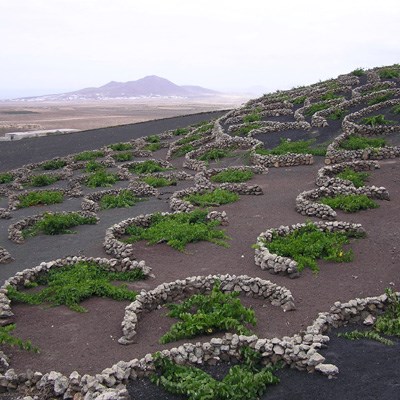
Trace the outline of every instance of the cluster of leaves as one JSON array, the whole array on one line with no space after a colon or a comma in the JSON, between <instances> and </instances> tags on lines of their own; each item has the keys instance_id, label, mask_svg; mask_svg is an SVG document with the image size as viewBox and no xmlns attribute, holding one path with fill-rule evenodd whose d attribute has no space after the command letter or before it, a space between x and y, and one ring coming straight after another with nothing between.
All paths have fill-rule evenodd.
<instances>
[{"instance_id":1,"label":"cluster of leaves","mask_svg":"<svg viewBox=\"0 0 400 400\"><path fill-rule=\"evenodd\" d=\"M363 68L358 68L356 69L350 73L355 76L360 77L366 74L365 73L365 72Z\"/></svg>"},{"instance_id":2,"label":"cluster of leaves","mask_svg":"<svg viewBox=\"0 0 400 400\"><path fill-rule=\"evenodd\" d=\"M102 197L99 204L101 209L124 208L132 207L138 202L143 200L143 199L136 197L131 191L127 190L122 190L116 195L107 194Z\"/></svg>"},{"instance_id":3,"label":"cluster of leaves","mask_svg":"<svg viewBox=\"0 0 400 400\"><path fill-rule=\"evenodd\" d=\"M364 186L370 175L369 173L363 172L357 172L354 170L348 167L346 167L343 171L338 174L337 173L337 177L344 180L348 180L352 182L356 188L358 188Z\"/></svg>"},{"instance_id":4,"label":"cluster of leaves","mask_svg":"<svg viewBox=\"0 0 400 400\"><path fill-rule=\"evenodd\" d=\"M86 185L91 188L112 186L114 184L118 181L118 177L116 174L110 173L103 169L95 172L88 176L86 180Z\"/></svg>"},{"instance_id":5,"label":"cluster of leaves","mask_svg":"<svg viewBox=\"0 0 400 400\"><path fill-rule=\"evenodd\" d=\"M395 106L391 109L391 113L394 114L400 114L400 104L399 104Z\"/></svg>"},{"instance_id":6,"label":"cluster of leaves","mask_svg":"<svg viewBox=\"0 0 400 400\"><path fill-rule=\"evenodd\" d=\"M93 160L97 158L102 157L104 156L104 152L100 151L84 151L84 152L77 154L74 156L74 160L77 161L88 161Z\"/></svg>"},{"instance_id":7,"label":"cluster of leaves","mask_svg":"<svg viewBox=\"0 0 400 400\"><path fill-rule=\"evenodd\" d=\"M0 345L4 345L5 344L11 346L16 346L20 348L21 350L32 351L36 353L39 353L39 349L37 347L33 346L31 342L28 340L29 341L24 341L18 337L14 337L11 333L15 328L16 326L15 324L11 324L9 325L0 327Z\"/></svg>"},{"instance_id":8,"label":"cluster of leaves","mask_svg":"<svg viewBox=\"0 0 400 400\"><path fill-rule=\"evenodd\" d=\"M81 262L70 266L50 269L49 272L43 275L36 280L36 284L45 286L44 288L33 293L18 290L11 286L7 286L8 296L12 301L25 303L35 305L37 304L48 303L52 305L65 305L74 311L81 312L88 311L79 304L84 300L93 296L106 297L116 300L127 300L134 301L136 297L136 292L127 289L125 285L117 286L111 284L112 281L134 281L145 278L141 269L137 269L125 272L111 272L94 263L89 263Z\"/></svg>"},{"instance_id":9,"label":"cluster of leaves","mask_svg":"<svg viewBox=\"0 0 400 400\"><path fill-rule=\"evenodd\" d=\"M177 129L173 131L173 135L176 136L187 135L185 134L189 133L189 128L177 128Z\"/></svg>"},{"instance_id":10,"label":"cluster of leaves","mask_svg":"<svg viewBox=\"0 0 400 400\"><path fill-rule=\"evenodd\" d=\"M368 125L374 127L380 125L387 125L395 123L395 122L390 120L386 120L384 115L380 114L377 115L363 118L361 121L363 124Z\"/></svg>"},{"instance_id":11,"label":"cluster of leaves","mask_svg":"<svg viewBox=\"0 0 400 400\"><path fill-rule=\"evenodd\" d=\"M145 150L153 152L161 149L161 143L157 142L155 143L150 143L145 146L144 149Z\"/></svg>"},{"instance_id":12,"label":"cluster of leaves","mask_svg":"<svg viewBox=\"0 0 400 400\"><path fill-rule=\"evenodd\" d=\"M248 124L262 120L261 119L261 115L257 112L253 112L249 114L248 114L243 117L243 122L247 124Z\"/></svg>"},{"instance_id":13,"label":"cluster of leaves","mask_svg":"<svg viewBox=\"0 0 400 400\"><path fill-rule=\"evenodd\" d=\"M1 173L0 176L0 184L9 183L13 181L13 175L9 173Z\"/></svg>"},{"instance_id":14,"label":"cluster of leaves","mask_svg":"<svg viewBox=\"0 0 400 400\"><path fill-rule=\"evenodd\" d=\"M346 251L343 248L344 245L349 243L349 238L356 236L348 232L322 232L312 223L305 224L305 226L295 230L286 236L280 236L274 234L272 241L266 244L270 252L286 257L294 259L298 264L298 270L301 271L306 267L310 268L313 272L318 272L319 268L316 261L318 259L335 262L350 262L353 258L352 250Z\"/></svg>"},{"instance_id":15,"label":"cluster of leaves","mask_svg":"<svg viewBox=\"0 0 400 400\"><path fill-rule=\"evenodd\" d=\"M185 200L191 203L196 206L203 207L218 206L235 202L239 200L240 196L236 193L223 189L217 188L217 189L200 194L195 193L184 197L184 201Z\"/></svg>"},{"instance_id":16,"label":"cluster of leaves","mask_svg":"<svg viewBox=\"0 0 400 400\"><path fill-rule=\"evenodd\" d=\"M232 169L228 169L220 172L212 176L211 176L210 180L213 182L220 183L238 183L247 181L253 178L254 174L251 170L242 170Z\"/></svg>"},{"instance_id":17,"label":"cluster of leaves","mask_svg":"<svg viewBox=\"0 0 400 400\"><path fill-rule=\"evenodd\" d=\"M310 105L305 112L305 115L309 117L310 117L314 114L319 111L321 111L330 107L330 105L325 103L315 103L311 105Z\"/></svg>"},{"instance_id":18,"label":"cluster of leaves","mask_svg":"<svg viewBox=\"0 0 400 400\"><path fill-rule=\"evenodd\" d=\"M86 164L85 169L85 171L91 173L89 172L94 172L103 170L105 169L104 165L98 162L94 161L90 161Z\"/></svg>"},{"instance_id":19,"label":"cluster of leaves","mask_svg":"<svg viewBox=\"0 0 400 400\"><path fill-rule=\"evenodd\" d=\"M253 123L249 123L242 126L236 131L235 130L235 135L238 135L247 136L250 131L261 128L263 126L259 123L255 122Z\"/></svg>"},{"instance_id":20,"label":"cluster of leaves","mask_svg":"<svg viewBox=\"0 0 400 400\"><path fill-rule=\"evenodd\" d=\"M328 91L323 95L321 96L321 100L326 101L330 100L343 98L344 97L336 94L332 91Z\"/></svg>"},{"instance_id":21,"label":"cluster of leaves","mask_svg":"<svg viewBox=\"0 0 400 400\"><path fill-rule=\"evenodd\" d=\"M344 117L348 112L347 110L339 109L339 108L337 109L328 115L327 116L328 119L333 120L340 120L344 118Z\"/></svg>"},{"instance_id":22,"label":"cluster of leaves","mask_svg":"<svg viewBox=\"0 0 400 400\"><path fill-rule=\"evenodd\" d=\"M43 191L39 192L32 192L18 196L19 203L17 208L24 208L32 206L41 205L47 205L59 203L62 203L64 199L63 193L60 191Z\"/></svg>"},{"instance_id":23,"label":"cluster of leaves","mask_svg":"<svg viewBox=\"0 0 400 400\"><path fill-rule=\"evenodd\" d=\"M196 132L201 133L205 133L209 131L213 128L214 124L213 123L203 122L196 130Z\"/></svg>"},{"instance_id":24,"label":"cluster of leaves","mask_svg":"<svg viewBox=\"0 0 400 400\"><path fill-rule=\"evenodd\" d=\"M400 337L400 301L395 292L390 287L385 291L389 301L387 308L383 314L378 316L376 321L371 331L359 331L357 330L350 332L340 334L338 335L351 340L355 340L365 338L375 340L387 345L394 345L393 341L385 338L381 335L384 335Z\"/></svg>"},{"instance_id":25,"label":"cluster of leaves","mask_svg":"<svg viewBox=\"0 0 400 400\"><path fill-rule=\"evenodd\" d=\"M29 185L35 187L39 187L48 186L58 181L60 177L43 174L44 175L37 175L32 177L29 182Z\"/></svg>"},{"instance_id":26,"label":"cluster of leaves","mask_svg":"<svg viewBox=\"0 0 400 400\"><path fill-rule=\"evenodd\" d=\"M349 213L357 212L357 211L369 209L378 208L379 206L377 203L365 195L338 195L334 197L324 197L319 200L321 204L327 205L334 209L339 209Z\"/></svg>"},{"instance_id":27,"label":"cluster of leaves","mask_svg":"<svg viewBox=\"0 0 400 400\"><path fill-rule=\"evenodd\" d=\"M378 148L385 147L386 143L385 139L379 138L370 138L362 137L354 135L350 135L349 137L340 144L340 147L346 150L360 150L370 148Z\"/></svg>"},{"instance_id":28,"label":"cluster of leaves","mask_svg":"<svg viewBox=\"0 0 400 400\"><path fill-rule=\"evenodd\" d=\"M294 103L292 104L299 105L303 104L307 97L305 94L304 96L300 96L296 98L291 102Z\"/></svg>"},{"instance_id":29,"label":"cluster of leaves","mask_svg":"<svg viewBox=\"0 0 400 400\"><path fill-rule=\"evenodd\" d=\"M122 153L113 154L112 157L113 157L115 161L119 162L123 162L130 161L134 158L133 157L132 153L128 152L120 152Z\"/></svg>"},{"instance_id":30,"label":"cluster of leaves","mask_svg":"<svg viewBox=\"0 0 400 400\"><path fill-rule=\"evenodd\" d=\"M217 380L199 368L175 364L169 358L162 357L158 352L155 357L155 365L157 373L151 375L151 381L171 393L181 395L187 396L189 400L255 400L260 398L264 393L269 385L275 384L279 383L279 378L274 375L276 368L266 367L262 367L259 362L255 363L253 359L245 358L245 362L241 365L236 365L231 368L226 376L221 381Z\"/></svg>"},{"instance_id":31,"label":"cluster of leaves","mask_svg":"<svg viewBox=\"0 0 400 400\"><path fill-rule=\"evenodd\" d=\"M178 145L184 145L200 139L203 137L199 134L192 134L194 135L189 135L176 141L175 144Z\"/></svg>"},{"instance_id":32,"label":"cluster of leaves","mask_svg":"<svg viewBox=\"0 0 400 400\"><path fill-rule=\"evenodd\" d=\"M126 151L132 149L133 145L130 143L114 143L116 144L112 144L108 147L110 148L114 151Z\"/></svg>"},{"instance_id":33,"label":"cluster of leaves","mask_svg":"<svg viewBox=\"0 0 400 400\"><path fill-rule=\"evenodd\" d=\"M151 135L147 136L145 140L147 141L145 142L152 143L159 143L160 141L160 137L157 135Z\"/></svg>"},{"instance_id":34,"label":"cluster of leaves","mask_svg":"<svg viewBox=\"0 0 400 400\"><path fill-rule=\"evenodd\" d=\"M382 102L386 101L392 98L392 94L388 93L389 94L381 95L377 96L370 100L369 100L367 104L370 106L381 103Z\"/></svg>"},{"instance_id":35,"label":"cluster of leaves","mask_svg":"<svg viewBox=\"0 0 400 400\"><path fill-rule=\"evenodd\" d=\"M128 167L129 171L138 174L144 174L149 173L160 172L168 170L168 168L165 168L155 161L151 160L146 160L146 161L135 164Z\"/></svg>"},{"instance_id":36,"label":"cluster of leaves","mask_svg":"<svg viewBox=\"0 0 400 400\"><path fill-rule=\"evenodd\" d=\"M271 150L260 148L256 149L256 153L262 155L282 155L290 153L303 154L311 154L317 156L324 156L326 153L326 147L321 146L314 148L310 147L315 143L315 139L295 141L291 141L286 139L281 138L280 144Z\"/></svg>"},{"instance_id":37,"label":"cluster of leaves","mask_svg":"<svg viewBox=\"0 0 400 400\"><path fill-rule=\"evenodd\" d=\"M67 165L67 162L63 160L50 160L42 164L42 169L47 170L55 170L60 169Z\"/></svg>"},{"instance_id":38,"label":"cluster of leaves","mask_svg":"<svg viewBox=\"0 0 400 400\"><path fill-rule=\"evenodd\" d=\"M221 286L220 282L215 282L211 293L207 295L203 294L194 295L180 304L170 304L166 306L170 309L168 316L179 319L180 321L172 325L169 331L161 337L160 343L164 344L185 338L191 338L199 335L212 333L222 331L227 331L234 332L238 334L251 335L252 333L246 326L246 324L256 325L256 320L255 313L252 309L244 307L238 298L240 292L225 293L221 291Z\"/></svg>"},{"instance_id":39,"label":"cluster of leaves","mask_svg":"<svg viewBox=\"0 0 400 400\"><path fill-rule=\"evenodd\" d=\"M35 236L40 233L48 235L52 235L65 234L73 233L70 228L81 225L88 224L96 224L97 221L95 217L85 217L81 215L76 212L71 212L67 214L57 214L45 213L42 218L33 225L27 228L22 231L24 237Z\"/></svg>"},{"instance_id":40,"label":"cluster of leaves","mask_svg":"<svg viewBox=\"0 0 400 400\"><path fill-rule=\"evenodd\" d=\"M400 70L399 68L387 67L389 68L384 68L379 71L379 75L381 79L390 79L399 78L400 76Z\"/></svg>"},{"instance_id":41,"label":"cluster of leaves","mask_svg":"<svg viewBox=\"0 0 400 400\"><path fill-rule=\"evenodd\" d=\"M155 188L168 186L172 186L177 184L177 180L172 178L160 177L151 176L147 176L142 178L142 181Z\"/></svg>"},{"instance_id":42,"label":"cluster of leaves","mask_svg":"<svg viewBox=\"0 0 400 400\"><path fill-rule=\"evenodd\" d=\"M181 146L173 152L173 156L176 158L181 157L190 152L196 149L195 148L192 144L189 143Z\"/></svg>"},{"instance_id":43,"label":"cluster of leaves","mask_svg":"<svg viewBox=\"0 0 400 400\"><path fill-rule=\"evenodd\" d=\"M181 213L166 215L162 215L158 212L152 216L150 226L146 228L132 225L126 229L126 234L131 236L124 241L128 243L134 243L141 240L147 240L149 244L155 244L165 242L170 246L176 250L183 251L188 243L203 241L208 241L222 246L227 247L226 240L230 238L223 231L216 228L220 225L220 221L211 221L207 220L207 211L200 210L196 210L189 213Z\"/></svg>"},{"instance_id":44,"label":"cluster of leaves","mask_svg":"<svg viewBox=\"0 0 400 400\"><path fill-rule=\"evenodd\" d=\"M215 148L208 151L201 156L200 155L199 160L206 161L217 161L223 158L228 157L231 155L231 151L228 149L221 149Z\"/></svg>"}]
</instances>

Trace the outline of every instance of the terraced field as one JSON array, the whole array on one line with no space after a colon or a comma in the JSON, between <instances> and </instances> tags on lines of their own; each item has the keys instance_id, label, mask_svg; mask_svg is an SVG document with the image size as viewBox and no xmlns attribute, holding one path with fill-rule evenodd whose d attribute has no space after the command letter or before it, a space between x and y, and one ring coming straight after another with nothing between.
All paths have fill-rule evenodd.
<instances>
[{"instance_id":1,"label":"terraced field","mask_svg":"<svg viewBox=\"0 0 400 400\"><path fill-rule=\"evenodd\" d=\"M390 356L394 366L399 359L399 284L400 192L399 188L400 124L400 69L397 65L365 71L361 69L315 85L267 94L225 114L200 115L104 130L6 144L0 148L0 257L3 285L0 295L0 313L2 345L0 390L6 398L28 395L41 399L192 399L313 398L366 398L367 393L386 400L397 393L400 376L378 366ZM338 330L363 329L393 343L391 347L364 340L354 343L336 336ZM356 349L362 345L374 356L369 369ZM392 330L382 330L380 321L391 321ZM190 370L179 365L194 365L202 369ZM358 368L367 379L356 380ZM16 339L31 340L32 347Z\"/></svg>"}]
</instances>

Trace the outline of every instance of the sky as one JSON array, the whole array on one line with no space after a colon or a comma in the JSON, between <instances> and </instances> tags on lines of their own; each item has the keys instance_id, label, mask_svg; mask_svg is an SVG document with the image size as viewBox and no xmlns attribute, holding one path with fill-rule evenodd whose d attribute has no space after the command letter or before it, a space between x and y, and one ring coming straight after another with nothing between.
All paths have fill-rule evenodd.
<instances>
[{"instance_id":1,"label":"sky","mask_svg":"<svg viewBox=\"0 0 400 400\"><path fill-rule=\"evenodd\" d=\"M157 75L168 79L179 85L190 84L223 91L245 91L259 85L266 91L289 88L331 78L359 67L367 68L400 63L400 5L398 0L337 0L333 1L315 0L240 0L0 0L0 99L72 91L86 87L101 86L110 81L133 81L148 75Z\"/></svg>"}]
</instances>

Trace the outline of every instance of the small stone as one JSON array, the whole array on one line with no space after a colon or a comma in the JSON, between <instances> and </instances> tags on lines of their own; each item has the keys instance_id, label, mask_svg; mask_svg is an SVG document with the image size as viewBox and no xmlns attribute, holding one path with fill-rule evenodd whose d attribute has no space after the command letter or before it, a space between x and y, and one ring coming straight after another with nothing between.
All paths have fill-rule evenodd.
<instances>
[{"instance_id":1,"label":"small stone","mask_svg":"<svg viewBox=\"0 0 400 400\"><path fill-rule=\"evenodd\" d=\"M318 364L317 366L316 364L315 370L322 373L324 375L326 375L330 377L337 375L339 372L339 371L338 367L332 364Z\"/></svg>"},{"instance_id":2,"label":"small stone","mask_svg":"<svg viewBox=\"0 0 400 400\"><path fill-rule=\"evenodd\" d=\"M373 325L375 322L376 318L371 314L369 314L365 319L363 322L364 325L369 326Z\"/></svg>"}]
</instances>

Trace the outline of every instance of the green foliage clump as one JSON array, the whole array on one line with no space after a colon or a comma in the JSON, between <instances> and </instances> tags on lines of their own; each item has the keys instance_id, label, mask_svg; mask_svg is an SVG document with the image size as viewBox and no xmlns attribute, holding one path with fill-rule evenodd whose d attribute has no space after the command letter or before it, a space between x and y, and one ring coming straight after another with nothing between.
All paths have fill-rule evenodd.
<instances>
[{"instance_id":1,"label":"green foliage clump","mask_svg":"<svg viewBox=\"0 0 400 400\"><path fill-rule=\"evenodd\" d=\"M126 151L132 149L133 145L130 143L115 143L117 144L112 144L108 147L110 148L114 151Z\"/></svg>"},{"instance_id":2,"label":"green foliage clump","mask_svg":"<svg viewBox=\"0 0 400 400\"><path fill-rule=\"evenodd\" d=\"M17 208L24 208L32 206L41 205L47 205L59 203L62 203L64 199L63 193L60 191L43 191L39 192L32 192L18 196L19 203Z\"/></svg>"},{"instance_id":3,"label":"green foliage clump","mask_svg":"<svg viewBox=\"0 0 400 400\"><path fill-rule=\"evenodd\" d=\"M384 115L381 114L373 116L364 118L360 121L364 124L367 125L374 127L378 125L387 125L395 123L393 122L395 121L387 120L386 120Z\"/></svg>"},{"instance_id":4,"label":"green foliage clump","mask_svg":"<svg viewBox=\"0 0 400 400\"><path fill-rule=\"evenodd\" d=\"M388 93L390 94L381 95L377 96L370 100L369 100L367 104L370 106L381 103L382 102L386 101L392 98L392 94Z\"/></svg>"},{"instance_id":5,"label":"green foliage clump","mask_svg":"<svg viewBox=\"0 0 400 400\"><path fill-rule=\"evenodd\" d=\"M235 202L239 200L240 196L236 193L223 189L218 188L214 190L200 194L194 193L183 198L194 205L202 207L219 206L223 204L227 204Z\"/></svg>"},{"instance_id":6,"label":"green foliage clump","mask_svg":"<svg viewBox=\"0 0 400 400\"><path fill-rule=\"evenodd\" d=\"M307 97L305 94L304 96L300 96L295 98L292 102L293 104L298 105L304 104L304 100L305 101Z\"/></svg>"},{"instance_id":7,"label":"green foliage clump","mask_svg":"<svg viewBox=\"0 0 400 400\"><path fill-rule=\"evenodd\" d=\"M238 334L251 335L252 333L246 326L246 324L256 325L256 320L254 311L250 308L244 307L238 298L240 292L225 293L221 291L221 286L220 282L215 282L211 293L207 295L203 294L194 295L180 304L170 304L166 306L170 309L168 316L182 320L173 325L168 332L161 337L160 343L164 344L185 338L191 338L199 335L212 333L222 331L230 331Z\"/></svg>"},{"instance_id":8,"label":"green foliage clump","mask_svg":"<svg viewBox=\"0 0 400 400\"><path fill-rule=\"evenodd\" d=\"M316 260L321 259L334 262L350 262L353 258L353 252L350 250L346 252L343 248L344 245L349 243L349 238L355 235L348 232L322 232L313 224L310 223L305 226L295 230L286 236L280 236L274 234L272 241L265 244L271 252L286 257L294 259L298 264L298 270L301 271L306 267L310 268L313 272L318 272L319 270Z\"/></svg>"},{"instance_id":9,"label":"green foliage clump","mask_svg":"<svg viewBox=\"0 0 400 400\"><path fill-rule=\"evenodd\" d=\"M161 149L161 143L157 142L155 143L150 143L146 145L143 149L149 151L153 152Z\"/></svg>"},{"instance_id":10,"label":"green foliage clump","mask_svg":"<svg viewBox=\"0 0 400 400\"><path fill-rule=\"evenodd\" d=\"M384 335L400 337L400 301L395 292L390 287L385 291L389 301L387 308L383 314L378 316L374 325L371 331L363 331L361 332L357 330L337 335L352 340L356 340L364 338L378 341L386 345L392 345L395 343L381 335Z\"/></svg>"},{"instance_id":11,"label":"green foliage clump","mask_svg":"<svg viewBox=\"0 0 400 400\"><path fill-rule=\"evenodd\" d=\"M104 168L106 167L102 164L98 162L94 161L90 161L86 164L85 169L85 171L88 172L94 172L98 171L106 169Z\"/></svg>"},{"instance_id":12,"label":"green foliage clump","mask_svg":"<svg viewBox=\"0 0 400 400\"><path fill-rule=\"evenodd\" d=\"M323 95L321 96L321 100L326 101L336 99L343 98L343 96L340 96L336 94L332 91L328 91Z\"/></svg>"},{"instance_id":13,"label":"green foliage clump","mask_svg":"<svg viewBox=\"0 0 400 400\"><path fill-rule=\"evenodd\" d=\"M324 103L315 103L311 105L310 105L305 112L305 115L309 117L310 117L317 112L329 108L331 105Z\"/></svg>"},{"instance_id":14,"label":"green foliage clump","mask_svg":"<svg viewBox=\"0 0 400 400\"><path fill-rule=\"evenodd\" d=\"M53 235L74 233L69 229L73 227L86 224L95 224L97 221L95 217L85 217L75 212L72 212L67 214L57 214L45 213L42 219L38 221L32 226L27 228L22 231L24 237L35 236L40 233L48 235Z\"/></svg>"},{"instance_id":15,"label":"green foliage clump","mask_svg":"<svg viewBox=\"0 0 400 400\"><path fill-rule=\"evenodd\" d=\"M33 177L29 180L29 185L35 187L41 187L50 185L58 181L60 177L48 175L37 175Z\"/></svg>"},{"instance_id":16,"label":"green foliage clump","mask_svg":"<svg viewBox=\"0 0 400 400\"><path fill-rule=\"evenodd\" d=\"M176 136L187 135L185 134L189 133L189 128L179 128L173 131L173 135Z\"/></svg>"},{"instance_id":17,"label":"green foliage clump","mask_svg":"<svg viewBox=\"0 0 400 400\"><path fill-rule=\"evenodd\" d=\"M0 176L0 184L9 183L13 181L13 175L9 173L1 173Z\"/></svg>"},{"instance_id":18,"label":"green foliage clump","mask_svg":"<svg viewBox=\"0 0 400 400\"><path fill-rule=\"evenodd\" d=\"M32 345L31 341L24 341L18 337L14 337L11 333L15 328L16 326L15 324L11 324L9 325L0 327L0 345L4 345L5 344L13 347L16 346L20 348L21 350L32 351L36 353L39 353L39 348L36 347Z\"/></svg>"},{"instance_id":19,"label":"green foliage clump","mask_svg":"<svg viewBox=\"0 0 400 400\"><path fill-rule=\"evenodd\" d=\"M379 71L379 75L381 79L390 79L399 78L400 76L400 70L399 68L395 68L387 67L389 68L384 68Z\"/></svg>"},{"instance_id":20,"label":"green foliage clump","mask_svg":"<svg viewBox=\"0 0 400 400\"><path fill-rule=\"evenodd\" d=\"M104 156L104 152L100 151L84 151L84 152L77 154L74 156L74 160L77 161L88 161L93 160L97 158L102 157Z\"/></svg>"},{"instance_id":21,"label":"green foliage clump","mask_svg":"<svg viewBox=\"0 0 400 400\"><path fill-rule=\"evenodd\" d=\"M258 129L262 127L263 126L259 123L255 122L256 123L252 123L246 124L242 126L236 131L235 130L235 135L240 135L244 136L248 135L249 132L255 129Z\"/></svg>"},{"instance_id":22,"label":"green foliage clump","mask_svg":"<svg viewBox=\"0 0 400 400\"><path fill-rule=\"evenodd\" d=\"M350 135L347 139L340 143L340 148L347 150L360 150L370 148L378 148L385 147L386 143L385 139L379 138L370 138L362 137L354 135Z\"/></svg>"},{"instance_id":23,"label":"green foliage clump","mask_svg":"<svg viewBox=\"0 0 400 400\"><path fill-rule=\"evenodd\" d=\"M394 114L400 114L400 104L399 104L395 106L391 109L391 113Z\"/></svg>"},{"instance_id":24,"label":"green foliage clump","mask_svg":"<svg viewBox=\"0 0 400 400\"><path fill-rule=\"evenodd\" d=\"M115 174L106 172L105 170L100 170L93 173L89 176L87 177L86 181L86 185L91 188L112 186L114 184L118 181L118 176Z\"/></svg>"},{"instance_id":25,"label":"green foliage clump","mask_svg":"<svg viewBox=\"0 0 400 400\"><path fill-rule=\"evenodd\" d=\"M195 148L192 144L189 143L181 146L174 151L173 153L173 157L176 158L181 157L190 152L196 149Z\"/></svg>"},{"instance_id":26,"label":"green foliage clump","mask_svg":"<svg viewBox=\"0 0 400 400\"><path fill-rule=\"evenodd\" d=\"M196 128L196 132L201 133L205 133L209 131L213 128L214 124L212 123L204 123L206 124L202 124L197 130Z\"/></svg>"},{"instance_id":27,"label":"green foliage clump","mask_svg":"<svg viewBox=\"0 0 400 400\"><path fill-rule=\"evenodd\" d=\"M122 190L116 195L107 194L102 197L99 204L101 209L124 208L132 207L138 202L143 200L143 199L136 197L131 191L127 190Z\"/></svg>"},{"instance_id":28,"label":"green foliage clump","mask_svg":"<svg viewBox=\"0 0 400 400\"><path fill-rule=\"evenodd\" d=\"M349 213L357 212L357 211L369 209L378 208L379 206L377 203L365 195L338 195L334 197L324 197L319 200L321 204L327 205L334 209L339 209Z\"/></svg>"},{"instance_id":29,"label":"green foliage clump","mask_svg":"<svg viewBox=\"0 0 400 400\"><path fill-rule=\"evenodd\" d=\"M122 153L113 154L112 157L113 157L115 161L119 162L123 162L132 160L133 156L132 153L128 152L120 152Z\"/></svg>"},{"instance_id":30,"label":"green foliage clump","mask_svg":"<svg viewBox=\"0 0 400 400\"><path fill-rule=\"evenodd\" d=\"M274 375L275 369L270 367L263 367L258 364L256 369L246 363L242 365L236 365L232 367L222 381L217 380L202 370L198 368L190 366L178 365L167 358L162 356L158 353L155 358L155 366L158 373L152 374L150 380L170 393L187 396L189 400L254 400L259 399L270 385L279 383L279 378Z\"/></svg>"},{"instance_id":31,"label":"green foliage clump","mask_svg":"<svg viewBox=\"0 0 400 400\"><path fill-rule=\"evenodd\" d=\"M346 110L341 109L337 109L328 115L327 116L328 119L333 120L339 120L344 118L344 116L349 112Z\"/></svg>"},{"instance_id":32,"label":"green foliage clump","mask_svg":"<svg viewBox=\"0 0 400 400\"><path fill-rule=\"evenodd\" d=\"M228 149L220 149L216 148L208 151L201 156L200 155L199 160L206 161L215 161L221 159L225 157L229 157L231 155L231 151Z\"/></svg>"},{"instance_id":33,"label":"green foliage clump","mask_svg":"<svg viewBox=\"0 0 400 400\"><path fill-rule=\"evenodd\" d=\"M254 112L244 116L243 118L243 122L247 124L248 124L262 120L261 119L261 117L259 113L258 112Z\"/></svg>"},{"instance_id":34,"label":"green foliage clump","mask_svg":"<svg viewBox=\"0 0 400 400\"><path fill-rule=\"evenodd\" d=\"M156 135L151 135L147 136L145 140L147 141L145 142L152 143L159 143L160 141L160 137Z\"/></svg>"},{"instance_id":35,"label":"green foliage clump","mask_svg":"<svg viewBox=\"0 0 400 400\"><path fill-rule=\"evenodd\" d=\"M311 154L317 156L324 156L326 153L326 148L321 146L314 148L310 147L315 143L315 139L307 140L292 141L285 139L281 138L280 144L271 150L260 148L256 148L256 153L262 155L282 155L290 153L303 154Z\"/></svg>"},{"instance_id":36,"label":"green foliage clump","mask_svg":"<svg viewBox=\"0 0 400 400\"><path fill-rule=\"evenodd\" d=\"M81 312L88 311L78 304L88 298L95 296L111 298L115 300L127 300L134 301L136 297L136 292L126 289L126 286L115 286L110 283L113 281L133 281L144 278L142 270L138 269L125 272L111 272L94 263L81 262L70 266L50 269L48 273L40 277L36 280L36 284L45 286L42 290L32 293L20 291L11 286L7 286L8 296L12 301L27 303L33 305L47 303L54 305L65 305L74 311Z\"/></svg>"},{"instance_id":37,"label":"green foliage clump","mask_svg":"<svg viewBox=\"0 0 400 400\"><path fill-rule=\"evenodd\" d=\"M150 160L146 160L148 161L141 162L137 164L128 167L129 171L138 174L152 173L156 172L160 172L168 170L168 168L163 167L158 163L156 161Z\"/></svg>"},{"instance_id":38,"label":"green foliage clump","mask_svg":"<svg viewBox=\"0 0 400 400\"><path fill-rule=\"evenodd\" d=\"M163 177L147 176L141 179L143 181L149 185L156 188L159 187L172 186L177 184L177 183L176 179L171 179Z\"/></svg>"},{"instance_id":39,"label":"green foliage clump","mask_svg":"<svg viewBox=\"0 0 400 400\"><path fill-rule=\"evenodd\" d=\"M184 145L200 139L203 137L199 134L192 134L194 135L189 135L185 137L178 140L175 144L178 145Z\"/></svg>"},{"instance_id":40,"label":"green foliage clump","mask_svg":"<svg viewBox=\"0 0 400 400\"><path fill-rule=\"evenodd\" d=\"M254 173L250 170L244 170L228 169L220 172L212 176L211 176L210 180L213 182L220 183L238 183L247 181L251 179L254 175Z\"/></svg>"},{"instance_id":41,"label":"green foliage clump","mask_svg":"<svg viewBox=\"0 0 400 400\"><path fill-rule=\"evenodd\" d=\"M223 231L215 228L220 225L220 221L211 221L207 220L207 211L200 210L196 210L189 213L181 213L166 215L162 215L159 213L152 215L150 227L146 228L135 226L131 226L126 229L127 235L131 235L124 241L128 243L134 243L141 240L148 240L149 245L164 242L176 250L183 251L188 243L203 241L208 241L222 246L227 247L226 240L230 238Z\"/></svg>"},{"instance_id":42,"label":"green foliage clump","mask_svg":"<svg viewBox=\"0 0 400 400\"><path fill-rule=\"evenodd\" d=\"M55 170L60 169L67 165L67 162L63 160L50 160L42 164L42 169L47 170Z\"/></svg>"},{"instance_id":43,"label":"green foliage clump","mask_svg":"<svg viewBox=\"0 0 400 400\"><path fill-rule=\"evenodd\" d=\"M366 74L365 73L365 72L363 68L358 68L356 69L350 73L355 76L360 77Z\"/></svg>"},{"instance_id":44,"label":"green foliage clump","mask_svg":"<svg viewBox=\"0 0 400 400\"><path fill-rule=\"evenodd\" d=\"M343 171L338 174L337 173L337 177L344 180L348 180L352 182L356 188L358 188L364 186L366 181L367 181L370 174L365 172L357 172L352 169L348 167L346 167Z\"/></svg>"}]
</instances>

